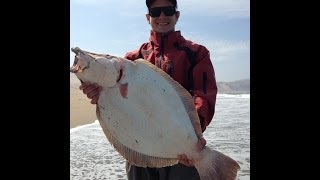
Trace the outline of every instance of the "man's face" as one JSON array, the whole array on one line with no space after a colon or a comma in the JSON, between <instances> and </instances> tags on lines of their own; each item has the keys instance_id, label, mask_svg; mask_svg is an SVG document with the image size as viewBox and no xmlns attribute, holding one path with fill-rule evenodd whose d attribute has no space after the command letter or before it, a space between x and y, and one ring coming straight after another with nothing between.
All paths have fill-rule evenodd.
<instances>
[{"instance_id":1,"label":"man's face","mask_svg":"<svg viewBox=\"0 0 320 180\"><path fill-rule=\"evenodd\" d=\"M175 29L175 25L179 17L180 12L178 11L174 14L170 16L169 14L167 17L163 11L161 11L160 16L156 17L152 17L148 14L146 14L147 19L152 28L155 32L164 33L165 33L176 30ZM169 6L173 7L173 5L170 1L164 0L156 0L151 6L150 8L163 7Z\"/></svg>"}]
</instances>

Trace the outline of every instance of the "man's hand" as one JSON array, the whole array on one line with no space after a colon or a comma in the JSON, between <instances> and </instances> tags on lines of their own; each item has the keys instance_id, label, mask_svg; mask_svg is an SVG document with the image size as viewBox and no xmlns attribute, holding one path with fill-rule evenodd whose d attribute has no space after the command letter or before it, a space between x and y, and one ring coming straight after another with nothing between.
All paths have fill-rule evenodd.
<instances>
[{"instance_id":1,"label":"man's hand","mask_svg":"<svg viewBox=\"0 0 320 180\"><path fill-rule=\"evenodd\" d=\"M96 104L99 98L100 93L102 89L102 87L97 84L91 84L87 82L83 83L82 83L79 88L81 90L83 90L83 93L86 94L89 99L91 99L91 104Z\"/></svg>"},{"instance_id":2,"label":"man's hand","mask_svg":"<svg viewBox=\"0 0 320 180\"><path fill-rule=\"evenodd\" d=\"M194 166L194 164L193 160L187 158L186 154L181 154L183 155L178 155L179 163L180 163L186 166L190 167ZM200 152L204 147L206 145L206 141L202 136L198 141L196 145L197 146L197 150Z\"/></svg>"}]
</instances>

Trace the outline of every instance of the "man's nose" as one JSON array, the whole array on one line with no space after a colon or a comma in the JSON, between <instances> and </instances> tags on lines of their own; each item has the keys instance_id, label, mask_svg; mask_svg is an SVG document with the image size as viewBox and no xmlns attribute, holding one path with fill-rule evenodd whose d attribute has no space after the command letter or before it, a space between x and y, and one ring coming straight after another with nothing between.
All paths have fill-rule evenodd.
<instances>
[{"instance_id":1,"label":"man's nose","mask_svg":"<svg viewBox=\"0 0 320 180\"><path fill-rule=\"evenodd\" d=\"M162 10L159 17L165 17L165 15L163 11Z\"/></svg>"}]
</instances>

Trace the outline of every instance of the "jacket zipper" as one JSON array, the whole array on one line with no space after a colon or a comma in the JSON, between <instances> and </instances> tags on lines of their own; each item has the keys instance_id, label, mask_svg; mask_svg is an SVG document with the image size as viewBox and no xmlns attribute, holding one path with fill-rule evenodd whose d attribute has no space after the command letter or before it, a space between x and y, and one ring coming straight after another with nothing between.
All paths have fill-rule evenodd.
<instances>
[{"instance_id":1,"label":"jacket zipper","mask_svg":"<svg viewBox=\"0 0 320 180\"><path fill-rule=\"evenodd\" d=\"M164 57L163 58L164 54L163 56L164 52L164 40L163 35L161 35L160 46L160 53L159 68L163 69L162 68L162 65Z\"/></svg>"},{"instance_id":2,"label":"jacket zipper","mask_svg":"<svg viewBox=\"0 0 320 180\"><path fill-rule=\"evenodd\" d=\"M173 66L171 61L168 61L167 66L165 67L163 67L164 59L164 37L167 37L167 35L161 35L160 46L160 54L158 66L160 68L166 72L168 72L166 73L172 77L172 70Z\"/></svg>"}]
</instances>

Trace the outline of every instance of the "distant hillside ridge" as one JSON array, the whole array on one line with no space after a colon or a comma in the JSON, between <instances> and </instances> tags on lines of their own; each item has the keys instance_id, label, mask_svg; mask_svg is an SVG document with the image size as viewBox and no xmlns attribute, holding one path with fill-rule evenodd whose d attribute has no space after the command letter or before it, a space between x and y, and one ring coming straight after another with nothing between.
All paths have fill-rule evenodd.
<instances>
[{"instance_id":1,"label":"distant hillside ridge","mask_svg":"<svg viewBox=\"0 0 320 180\"><path fill-rule=\"evenodd\" d=\"M241 79L243 80L238 80L230 82L217 82L218 92L218 94L250 94L250 79Z\"/></svg>"}]
</instances>

